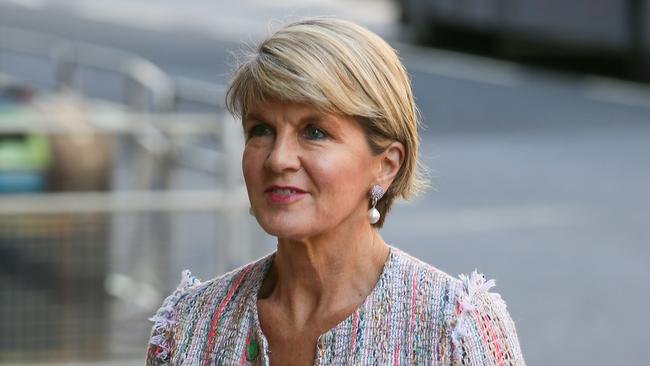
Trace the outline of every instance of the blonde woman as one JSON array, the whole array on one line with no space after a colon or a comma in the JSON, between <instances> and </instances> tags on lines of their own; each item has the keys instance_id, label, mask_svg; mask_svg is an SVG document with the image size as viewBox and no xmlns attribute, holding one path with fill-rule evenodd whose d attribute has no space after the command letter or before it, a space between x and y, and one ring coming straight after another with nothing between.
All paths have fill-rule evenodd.
<instances>
[{"instance_id":1,"label":"blonde woman","mask_svg":"<svg viewBox=\"0 0 650 366\"><path fill-rule=\"evenodd\" d=\"M379 232L395 198L409 199L425 186L418 164L418 120L408 76L396 53L385 41L361 26L342 20L317 18L290 23L263 40L255 51L241 62L228 89L227 106L241 118L246 140L242 163L252 213L263 230L277 238L277 251L202 284L187 271L178 289L168 297L155 316L146 362L151 365L524 365L515 327L503 300L489 289L495 284L476 272L455 278L383 241Z\"/></svg>"}]
</instances>

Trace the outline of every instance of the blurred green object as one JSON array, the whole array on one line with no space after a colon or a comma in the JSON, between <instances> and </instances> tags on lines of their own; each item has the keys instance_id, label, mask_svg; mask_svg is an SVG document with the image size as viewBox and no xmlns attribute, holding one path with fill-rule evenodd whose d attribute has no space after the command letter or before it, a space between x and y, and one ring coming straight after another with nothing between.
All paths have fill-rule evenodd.
<instances>
[{"instance_id":1,"label":"blurred green object","mask_svg":"<svg viewBox=\"0 0 650 366\"><path fill-rule=\"evenodd\" d=\"M32 133L25 134L19 133L10 133L8 134L0 134L0 193L15 192L32 192L45 190L47 181L46 175L52 161L49 139L44 134ZM17 105L5 105L0 106L0 115L11 117L15 116L18 121L22 115L33 113L28 107Z\"/></svg>"},{"instance_id":2,"label":"blurred green object","mask_svg":"<svg viewBox=\"0 0 650 366\"><path fill-rule=\"evenodd\" d=\"M39 134L32 134L20 136L16 135L12 136L0 136L0 170L39 170L46 169L50 163L49 145L47 137Z\"/></svg>"}]
</instances>

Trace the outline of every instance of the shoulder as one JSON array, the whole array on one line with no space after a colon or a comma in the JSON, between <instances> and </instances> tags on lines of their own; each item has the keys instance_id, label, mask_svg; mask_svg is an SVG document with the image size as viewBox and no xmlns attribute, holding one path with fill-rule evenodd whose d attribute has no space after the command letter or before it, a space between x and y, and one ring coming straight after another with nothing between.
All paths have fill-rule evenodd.
<instances>
[{"instance_id":1,"label":"shoulder","mask_svg":"<svg viewBox=\"0 0 650 366\"><path fill-rule=\"evenodd\" d=\"M490 291L495 285L495 279L487 280L483 274L475 270L469 274L460 274L457 282L459 286L454 298L455 307L454 316L449 320L451 341L453 349L452 358L456 364L467 365L500 365L505 364L521 366L525 364L521 351L515 325L509 313L505 302L498 293Z\"/></svg>"},{"instance_id":2,"label":"shoulder","mask_svg":"<svg viewBox=\"0 0 650 366\"><path fill-rule=\"evenodd\" d=\"M192 275L189 270L183 270L181 282L171 295L165 298L161 306L153 316L149 320L154 322L147 350L146 365L163 365L168 364L171 349L172 333L173 329L177 322L178 316L177 305L193 289L200 285L200 281Z\"/></svg>"},{"instance_id":3,"label":"shoulder","mask_svg":"<svg viewBox=\"0 0 650 366\"><path fill-rule=\"evenodd\" d=\"M225 301L236 301L249 293L245 290L250 289L255 286L260 278L260 274L265 270L266 266L270 263L271 255L265 256L217 277L197 285L187 290L177 304L179 315L183 315L195 310L194 304L201 303L219 304Z\"/></svg>"},{"instance_id":4,"label":"shoulder","mask_svg":"<svg viewBox=\"0 0 650 366\"><path fill-rule=\"evenodd\" d=\"M403 302L405 307L411 309L411 317L415 317L424 324L429 324L438 331L442 331L439 327L439 323L454 316L455 306L455 300L462 287L461 281L444 271L397 248L393 267L393 282L395 289L394 295Z\"/></svg>"},{"instance_id":5,"label":"shoulder","mask_svg":"<svg viewBox=\"0 0 650 366\"><path fill-rule=\"evenodd\" d=\"M420 293L427 292L431 295L437 294L441 296L447 296L450 302L461 288L462 284L459 280L446 272L420 259L409 254L398 248L394 248L395 254L395 262L394 266L397 270L395 271L402 282L409 281L413 287L418 289Z\"/></svg>"},{"instance_id":6,"label":"shoulder","mask_svg":"<svg viewBox=\"0 0 650 366\"><path fill-rule=\"evenodd\" d=\"M156 313L149 320L154 322L147 351L147 365L169 365L173 355L175 346L174 341L177 337L181 327L189 319L199 319L211 315L214 311L221 310L229 303L241 301L251 291L244 291L256 285L259 275L265 268L271 258L270 254L208 281L202 282L192 275L189 270L183 270L181 282L171 295L166 298Z\"/></svg>"},{"instance_id":7,"label":"shoulder","mask_svg":"<svg viewBox=\"0 0 650 366\"><path fill-rule=\"evenodd\" d=\"M510 365L520 366L525 365L521 352L514 323L509 314L505 302L498 293L490 291L495 285L495 279L487 280L485 276L476 270L468 274L461 274L456 277L398 249L395 270L398 285L411 290L402 290L398 295L411 294L412 298L406 299L415 311L414 315L416 320L420 319L429 325L426 331L438 335L445 345L442 349L449 347L449 353L445 355L454 361L453 365L475 366Z\"/></svg>"}]
</instances>

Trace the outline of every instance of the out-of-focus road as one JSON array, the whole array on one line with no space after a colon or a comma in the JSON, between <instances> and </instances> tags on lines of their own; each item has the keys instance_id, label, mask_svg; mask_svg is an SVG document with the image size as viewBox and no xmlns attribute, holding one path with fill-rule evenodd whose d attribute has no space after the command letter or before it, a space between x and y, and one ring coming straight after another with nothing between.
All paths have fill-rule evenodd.
<instances>
[{"instance_id":1,"label":"out-of-focus road","mask_svg":"<svg viewBox=\"0 0 650 366\"><path fill-rule=\"evenodd\" d=\"M423 118L422 158L431 171L434 189L411 202L399 204L390 214L383 235L391 243L454 275L477 268L499 284L496 289L508 303L528 365L650 365L647 330L650 326L650 314L644 310L650 299L650 88L592 77L556 74L470 56L395 44L408 67ZM57 1L0 1L0 24L24 27L124 49L150 59L171 75L225 83L233 60L230 56L243 42L253 43L265 31L268 18L286 19L286 8L296 2L244 2L240 5L199 2L188 10L169 1L133 1L134 13L123 13L130 4L119 0L112 15L97 1ZM393 41L397 36L390 4L382 1L361 2L376 10L376 17L351 1L319 1L315 7L293 8L293 14L336 14L365 22Z\"/></svg>"}]
</instances>

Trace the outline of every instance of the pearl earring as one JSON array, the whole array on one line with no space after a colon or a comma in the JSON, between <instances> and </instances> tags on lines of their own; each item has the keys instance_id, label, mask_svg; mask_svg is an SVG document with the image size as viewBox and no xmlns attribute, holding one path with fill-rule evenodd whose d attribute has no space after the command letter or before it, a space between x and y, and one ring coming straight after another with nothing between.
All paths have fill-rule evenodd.
<instances>
[{"instance_id":1,"label":"pearl earring","mask_svg":"<svg viewBox=\"0 0 650 366\"><path fill-rule=\"evenodd\" d=\"M376 205L379 200L383 197L384 193L383 188L379 185L375 184L370 188L371 204L372 208L368 210L368 219L371 224L374 224L378 222L381 216L380 212L376 209Z\"/></svg>"}]
</instances>

